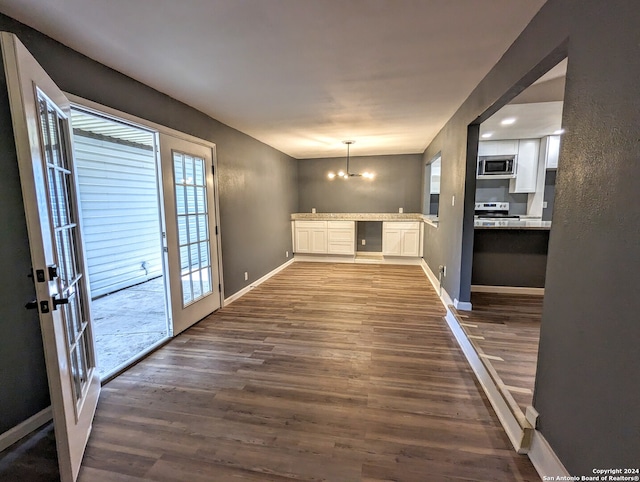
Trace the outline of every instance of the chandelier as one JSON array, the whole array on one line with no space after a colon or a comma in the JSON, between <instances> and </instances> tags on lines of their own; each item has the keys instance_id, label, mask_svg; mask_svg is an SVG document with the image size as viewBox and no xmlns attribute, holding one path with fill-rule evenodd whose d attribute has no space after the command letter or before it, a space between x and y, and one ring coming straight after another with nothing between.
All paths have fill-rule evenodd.
<instances>
[{"instance_id":1,"label":"chandelier","mask_svg":"<svg viewBox=\"0 0 640 482\"><path fill-rule=\"evenodd\" d=\"M362 177L371 180L375 177L374 173L366 171L362 173L351 173L349 169L350 157L350 145L356 142L352 140L346 140L342 142L347 145L346 171L340 169L337 174L332 171L328 173L328 177L331 181L337 177L347 180L351 177Z\"/></svg>"}]
</instances>

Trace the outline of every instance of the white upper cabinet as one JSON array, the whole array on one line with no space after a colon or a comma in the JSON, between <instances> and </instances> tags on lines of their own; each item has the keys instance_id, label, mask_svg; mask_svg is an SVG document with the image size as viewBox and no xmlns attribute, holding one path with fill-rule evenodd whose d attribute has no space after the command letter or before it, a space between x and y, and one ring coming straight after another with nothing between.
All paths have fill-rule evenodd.
<instances>
[{"instance_id":1,"label":"white upper cabinet","mask_svg":"<svg viewBox=\"0 0 640 482\"><path fill-rule=\"evenodd\" d=\"M509 193L535 193L536 187L540 143L540 139L524 139L519 141L517 156L516 178L510 180Z\"/></svg>"},{"instance_id":2,"label":"white upper cabinet","mask_svg":"<svg viewBox=\"0 0 640 482\"><path fill-rule=\"evenodd\" d=\"M552 135L547 138L546 167L546 169L557 169L558 163L561 135Z\"/></svg>"},{"instance_id":3,"label":"white upper cabinet","mask_svg":"<svg viewBox=\"0 0 640 482\"><path fill-rule=\"evenodd\" d=\"M514 155L518 154L518 148L519 140L500 140L496 141L479 141L478 156L508 155Z\"/></svg>"}]
</instances>

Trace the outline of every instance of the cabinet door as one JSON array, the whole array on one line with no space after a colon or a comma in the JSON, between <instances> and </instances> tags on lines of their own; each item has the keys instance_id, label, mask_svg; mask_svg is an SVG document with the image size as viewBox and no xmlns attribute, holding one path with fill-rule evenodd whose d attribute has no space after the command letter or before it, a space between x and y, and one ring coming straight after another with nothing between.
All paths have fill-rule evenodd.
<instances>
[{"instance_id":1,"label":"cabinet door","mask_svg":"<svg viewBox=\"0 0 640 482\"><path fill-rule=\"evenodd\" d=\"M393 256L402 256L402 231L399 229L387 228L383 228L383 254Z\"/></svg>"},{"instance_id":2,"label":"cabinet door","mask_svg":"<svg viewBox=\"0 0 640 482\"><path fill-rule=\"evenodd\" d=\"M311 230L311 253L318 253L320 254L327 253L327 228L315 228Z\"/></svg>"},{"instance_id":3,"label":"cabinet door","mask_svg":"<svg viewBox=\"0 0 640 482\"><path fill-rule=\"evenodd\" d=\"M510 180L509 192L514 193L535 193L536 187L540 141L537 139L530 139L528 140L520 140L519 145L516 172L516 178Z\"/></svg>"},{"instance_id":4,"label":"cabinet door","mask_svg":"<svg viewBox=\"0 0 640 482\"><path fill-rule=\"evenodd\" d=\"M295 232L295 253L311 253L311 230L308 228L304 228L296 227Z\"/></svg>"},{"instance_id":5,"label":"cabinet door","mask_svg":"<svg viewBox=\"0 0 640 482\"><path fill-rule=\"evenodd\" d=\"M546 169L557 169L558 165L559 152L560 148L560 142L561 136L557 135L548 136L547 144Z\"/></svg>"},{"instance_id":6,"label":"cabinet door","mask_svg":"<svg viewBox=\"0 0 640 482\"><path fill-rule=\"evenodd\" d=\"M402 231L401 238L401 256L419 256L419 251L420 233L418 229L411 229Z\"/></svg>"},{"instance_id":7,"label":"cabinet door","mask_svg":"<svg viewBox=\"0 0 640 482\"><path fill-rule=\"evenodd\" d=\"M501 141L495 141L497 145L496 148L496 155L509 155L518 154L519 148L519 140L503 140Z\"/></svg>"}]
</instances>

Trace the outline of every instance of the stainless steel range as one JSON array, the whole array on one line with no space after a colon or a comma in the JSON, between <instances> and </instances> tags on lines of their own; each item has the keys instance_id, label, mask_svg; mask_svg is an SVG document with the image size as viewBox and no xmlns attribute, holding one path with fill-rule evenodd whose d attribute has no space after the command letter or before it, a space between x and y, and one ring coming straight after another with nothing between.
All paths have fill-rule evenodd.
<instances>
[{"instance_id":1,"label":"stainless steel range","mask_svg":"<svg viewBox=\"0 0 640 482\"><path fill-rule=\"evenodd\" d=\"M478 218L489 218L493 219L498 218L504 218L519 219L520 215L509 215L509 202L482 202L480 203L475 203L475 216Z\"/></svg>"}]
</instances>

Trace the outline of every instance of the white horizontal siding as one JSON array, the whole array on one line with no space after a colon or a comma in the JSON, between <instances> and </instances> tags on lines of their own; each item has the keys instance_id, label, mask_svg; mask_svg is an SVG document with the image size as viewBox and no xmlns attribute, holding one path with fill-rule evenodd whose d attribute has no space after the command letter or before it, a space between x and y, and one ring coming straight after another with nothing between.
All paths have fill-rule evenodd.
<instances>
[{"instance_id":1,"label":"white horizontal siding","mask_svg":"<svg viewBox=\"0 0 640 482\"><path fill-rule=\"evenodd\" d=\"M152 151L136 147L83 136L75 134L74 139L74 152L78 175L80 207L83 219L83 230L91 292L94 298L147 280L162 275L161 234L155 157ZM141 266L145 263L146 270Z\"/></svg>"}]
</instances>

